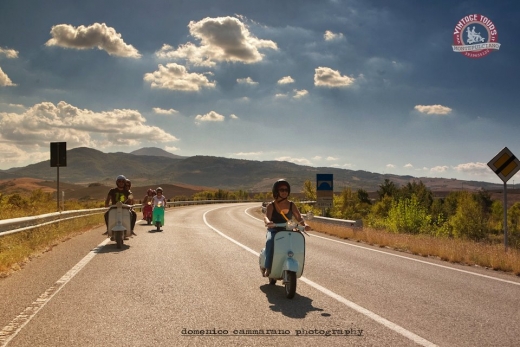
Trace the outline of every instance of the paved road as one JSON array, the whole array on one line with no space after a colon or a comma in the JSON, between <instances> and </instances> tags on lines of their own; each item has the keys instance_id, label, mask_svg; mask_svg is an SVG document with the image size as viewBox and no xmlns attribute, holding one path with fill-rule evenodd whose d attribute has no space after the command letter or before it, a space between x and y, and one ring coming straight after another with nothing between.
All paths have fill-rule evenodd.
<instances>
[{"instance_id":1,"label":"paved road","mask_svg":"<svg viewBox=\"0 0 520 347\"><path fill-rule=\"evenodd\" d=\"M156 234L151 226L136 225L137 236L128 241L121 251L101 235L103 229L96 229L63 243L30 262L22 271L0 281L0 347L39 346L280 346L318 345L337 346L353 345L358 346L517 346L520 333L520 278L481 269L459 266L314 234L307 238L307 256L304 275L298 282L297 294L293 300L286 299L282 285L269 286L258 270L257 254L264 245L265 229L257 213L259 204L225 204L172 208L167 210L165 231Z\"/></svg>"}]
</instances>

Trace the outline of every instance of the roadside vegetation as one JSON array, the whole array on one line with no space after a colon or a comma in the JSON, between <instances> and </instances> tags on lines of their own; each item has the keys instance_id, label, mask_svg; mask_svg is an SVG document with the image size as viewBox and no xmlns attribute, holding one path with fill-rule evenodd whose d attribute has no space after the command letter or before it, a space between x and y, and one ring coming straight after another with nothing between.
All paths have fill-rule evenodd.
<instances>
[{"instance_id":1,"label":"roadside vegetation","mask_svg":"<svg viewBox=\"0 0 520 347\"><path fill-rule=\"evenodd\" d=\"M492 200L486 191L473 192L465 191L452 192L446 198L434 198L432 193L421 181L409 183L401 188L389 180L384 180L377 192L378 198L372 201L365 190L353 191L347 187L335 194L333 208L325 210L325 216L339 219L362 220L364 228L342 227L321 223L316 219L308 222L314 230L342 238L428 257L434 257L451 262L477 266L508 272L520 275L520 203L516 203L508 209L508 251L504 250L503 227L503 207L500 201ZM10 271L15 270L32 257L49 250L59 243L91 228L103 224L103 215L99 214L53 224L40 228L0 237L0 277L7 275ZM51 194L36 190L26 197L18 194L0 195L0 220L55 212L57 205ZM250 200L249 194L244 191L231 192L222 190L200 192L190 197L180 196L173 200ZM73 210L102 207L103 201L91 202L68 200L64 202L64 210ZM311 181L305 181L302 201L315 201L317 197L315 187ZM318 216L322 214L322 210L308 204L297 202L302 213L311 212ZM253 200L268 201L273 200L270 193L254 195Z\"/></svg>"},{"instance_id":2,"label":"roadside vegetation","mask_svg":"<svg viewBox=\"0 0 520 347\"><path fill-rule=\"evenodd\" d=\"M0 236L0 278L5 277L10 273L17 270L33 257L50 250L55 246L64 241L93 227L104 224L103 214L90 216L63 221L5 236ZM57 205L51 194L38 189L33 191L30 195L25 196L18 194L4 195L0 194L0 220L37 215L56 212ZM71 200L65 201L63 206L65 210L75 210L97 208L105 204L98 202L80 202Z\"/></svg>"},{"instance_id":3,"label":"roadside vegetation","mask_svg":"<svg viewBox=\"0 0 520 347\"><path fill-rule=\"evenodd\" d=\"M482 191L475 192L463 191L452 192L444 198L434 198L432 191L425 186L422 181L409 183L399 188L391 181L387 179L379 186L378 197L374 202L370 200L367 192L361 189L354 192L346 186L340 194L335 194L333 208L326 210L325 216L339 219L362 220L364 228L349 228L332 226L314 221L309 222L315 230L343 238L429 257L434 257L451 262L484 267L520 275L520 203L516 203L508 209L508 250L505 251L503 229L503 207L501 201L492 200L489 193ZM304 200L317 200L316 190L311 182L307 181L304 185ZM322 210L302 203L300 208L303 213L310 212L321 216Z\"/></svg>"}]
</instances>

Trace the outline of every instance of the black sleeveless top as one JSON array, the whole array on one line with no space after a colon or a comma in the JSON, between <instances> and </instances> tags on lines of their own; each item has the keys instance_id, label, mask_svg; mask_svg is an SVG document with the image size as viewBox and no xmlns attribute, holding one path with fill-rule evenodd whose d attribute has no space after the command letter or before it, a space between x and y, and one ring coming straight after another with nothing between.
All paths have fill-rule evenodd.
<instances>
[{"instance_id":1,"label":"black sleeveless top","mask_svg":"<svg viewBox=\"0 0 520 347\"><path fill-rule=\"evenodd\" d=\"M273 210L271 220L274 223L286 223L287 221L282 215L276 208L273 201L271 203L273 206ZM291 220L293 215L292 209L293 207L293 203L291 200L290 204L289 211L285 216L286 216L288 220ZM283 227L276 227L275 229L278 231L285 230L285 228Z\"/></svg>"}]
</instances>

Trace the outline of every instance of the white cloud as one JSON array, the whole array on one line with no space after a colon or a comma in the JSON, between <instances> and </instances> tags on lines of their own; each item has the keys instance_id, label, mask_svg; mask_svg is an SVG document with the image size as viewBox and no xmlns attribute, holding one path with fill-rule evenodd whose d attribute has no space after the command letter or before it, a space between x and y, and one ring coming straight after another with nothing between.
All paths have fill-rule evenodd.
<instances>
[{"instance_id":1,"label":"white cloud","mask_svg":"<svg viewBox=\"0 0 520 347\"><path fill-rule=\"evenodd\" d=\"M210 111L210 112L204 115L197 115L195 118L195 122L196 124L200 124L202 122L223 122L226 118L222 115L221 115L214 111Z\"/></svg>"},{"instance_id":2,"label":"white cloud","mask_svg":"<svg viewBox=\"0 0 520 347\"><path fill-rule=\"evenodd\" d=\"M387 163L386 168L390 169L394 169L395 167L395 165L393 164L388 164Z\"/></svg>"},{"instance_id":3,"label":"white cloud","mask_svg":"<svg viewBox=\"0 0 520 347\"><path fill-rule=\"evenodd\" d=\"M228 116L232 119L239 119L239 117L234 114L230 114L232 115Z\"/></svg>"},{"instance_id":4,"label":"white cloud","mask_svg":"<svg viewBox=\"0 0 520 347\"><path fill-rule=\"evenodd\" d=\"M411 169L413 168L413 165L411 163L407 163L409 164L404 165L404 168Z\"/></svg>"},{"instance_id":5,"label":"white cloud","mask_svg":"<svg viewBox=\"0 0 520 347\"><path fill-rule=\"evenodd\" d=\"M0 46L0 55L4 55L8 58L14 59L12 58L18 58L18 54L19 52L13 49L1 48Z\"/></svg>"},{"instance_id":6,"label":"white cloud","mask_svg":"<svg viewBox=\"0 0 520 347\"><path fill-rule=\"evenodd\" d=\"M237 79L237 82L240 84L247 84L256 85L259 83L254 81L253 81L251 77L246 77L248 78L241 78Z\"/></svg>"},{"instance_id":7,"label":"white cloud","mask_svg":"<svg viewBox=\"0 0 520 347\"><path fill-rule=\"evenodd\" d=\"M241 156L248 157L261 155L264 153L260 151L261 152L241 152L233 153L233 155L237 156Z\"/></svg>"},{"instance_id":8,"label":"white cloud","mask_svg":"<svg viewBox=\"0 0 520 347\"><path fill-rule=\"evenodd\" d=\"M325 159L328 161L335 161L339 159L331 156L329 156Z\"/></svg>"},{"instance_id":9,"label":"white cloud","mask_svg":"<svg viewBox=\"0 0 520 347\"><path fill-rule=\"evenodd\" d=\"M335 87L347 87L351 85L355 82L355 79L351 77L341 75L340 72L327 67L319 67L315 69L314 82L315 86L320 86L332 88Z\"/></svg>"},{"instance_id":10,"label":"white cloud","mask_svg":"<svg viewBox=\"0 0 520 347\"><path fill-rule=\"evenodd\" d=\"M152 73L145 73L143 80L150 83L152 88L187 91L198 91L202 88L214 88L217 82L210 82L205 75L196 73L189 73L184 66L174 63L169 63L164 66L161 64L158 65L158 70Z\"/></svg>"},{"instance_id":11,"label":"white cloud","mask_svg":"<svg viewBox=\"0 0 520 347\"><path fill-rule=\"evenodd\" d=\"M280 161L285 161L295 163L301 165L311 165L311 163L308 159L302 158L296 158L284 156L285 157L281 157L275 158L275 160Z\"/></svg>"},{"instance_id":12,"label":"white cloud","mask_svg":"<svg viewBox=\"0 0 520 347\"><path fill-rule=\"evenodd\" d=\"M278 94L275 94L275 98L286 98L289 96L286 94L280 93L276 93Z\"/></svg>"},{"instance_id":13,"label":"white cloud","mask_svg":"<svg viewBox=\"0 0 520 347\"><path fill-rule=\"evenodd\" d=\"M315 160L320 160L323 158L320 156L316 156L311 159Z\"/></svg>"},{"instance_id":14,"label":"white cloud","mask_svg":"<svg viewBox=\"0 0 520 347\"><path fill-rule=\"evenodd\" d=\"M188 26L191 35L200 42L199 46L191 42L181 45L176 49L169 45L165 44L156 54L159 58L180 59L184 59L196 65L207 66L213 66L218 62L224 61L241 62L246 64L259 62L263 59L263 55L259 51L259 49L266 48L276 50L278 49L276 43L270 40L266 40L258 39L250 33L248 28L239 18L229 17L205 18L197 22L192 20Z\"/></svg>"},{"instance_id":15,"label":"white cloud","mask_svg":"<svg viewBox=\"0 0 520 347\"><path fill-rule=\"evenodd\" d=\"M14 165L17 166L24 162L31 163L47 160L49 159L48 144L47 145L44 152L36 151L42 147L34 146L30 146L30 151L26 151L21 148L17 145L9 143L4 143L0 142L0 153L3 153L0 157L0 165L5 166L9 165L10 166Z\"/></svg>"},{"instance_id":16,"label":"white cloud","mask_svg":"<svg viewBox=\"0 0 520 347\"><path fill-rule=\"evenodd\" d=\"M174 152L179 151L179 148L172 146L165 146L165 151L170 152Z\"/></svg>"},{"instance_id":17,"label":"white cloud","mask_svg":"<svg viewBox=\"0 0 520 347\"><path fill-rule=\"evenodd\" d=\"M324 39L327 41L338 40L340 40L344 38L344 35L341 33L334 33L331 31L327 30L324 35Z\"/></svg>"},{"instance_id":18,"label":"white cloud","mask_svg":"<svg viewBox=\"0 0 520 347\"><path fill-rule=\"evenodd\" d=\"M45 46L56 46L77 49L91 49L97 47L98 49L106 51L109 55L113 55L121 57L136 58L140 58L141 54L131 45L126 44L119 33L113 28L108 26L104 23L95 23L87 27L82 25L78 27L66 24L61 24L53 26L50 33L52 38L46 42Z\"/></svg>"},{"instance_id":19,"label":"white cloud","mask_svg":"<svg viewBox=\"0 0 520 347\"><path fill-rule=\"evenodd\" d=\"M431 167L430 172L442 173L445 172L450 168L447 166L437 166L432 168Z\"/></svg>"},{"instance_id":20,"label":"white cloud","mask_svg":"<svg viewBox=\"0 0 520 347\"><path fill-rule=\"evenodd\" d=\"M4 73L2 69L0 67L0 87L5 86L16 86L8 76L8 75Z\"/></svg>"},{"instance_id":21,"label":"white cloud","mask_svg":"<svg viewBox=\"0 0 520 347\"><path fill-rule=\"evenodd\" d=\"M290 76L286 76L277 81L278 84L290 84L295 82L293 78Z\"/></svg>"},{"instance_id":22,"label":"white cloud","mask_svg":"<svg viewBox=\"0 0 520 347\"><path fill-rule=\"evenodd\" d=\"M68 142L71 148L79 146L86 146L94 148L101 148L112 145L139 145L141 141L153 139L159 142L168 142L177 141L176 137L155 126L149 126L145 124L146 120L137 110L115 109L111 111L96 112L75 107L61 100L56 106L50 102L44 102L36 104L21 114L13 113L0 113L0 142L22 146L38 146L47 147L48 143L57 140Z\"/></svg>"},{"instance_id":23,"label":"white cloud","mask_svg":"<svg viewBox=\"0 0 520 347\"><path fill-rule=\"evenodd\" d=\"M168 110L155 107L154 109L153 107L153 111L157 114L165 115L169 115L173 114L178 113L178 111L173 109L168 109Z\"/></svg>"},{"instance_id":24,"label":"white cloud","mask_svg":"<svg viewBox=\"0 0 520 347\"><path fill-rule=\"evenodd\" d=\"M452 109L448 107L440 105L417 105L413 108L421 113L430 115L431 114L442 115L446 115L450 113L451 113Z\"/></svg>"},{"instance_id":25,"label":"white cloud","mask_svg":"<svg viewBox=\"0 0 520 347\"><path fill-rule=\"evenodd\" d=\"M469 162L471 163L467 163L456 165L458 166L453 167L453 169L459 172L465 173L473 175L486 175L493 172L488 166L486 163L478 162Z\"/></svg>"},{"instance_id":26,"label":"white cloud","mask_svg":"<svg viewBox=\"0 0 520 347\"><path fill-rule=\"evenodd\" d=\"M308 95L308 91L306 90L296 90L295 88L294 93L295 93L293 97L294 98L298 99L301 98L306 97L304 96Z\"/></svg>"}]
</instances>

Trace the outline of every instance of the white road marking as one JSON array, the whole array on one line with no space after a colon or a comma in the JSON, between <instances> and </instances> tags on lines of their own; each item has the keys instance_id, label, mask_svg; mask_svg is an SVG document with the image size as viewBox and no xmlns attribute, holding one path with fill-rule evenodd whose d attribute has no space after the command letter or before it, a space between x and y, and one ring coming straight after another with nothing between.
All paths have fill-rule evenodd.
<instances>
[{"instance_id":1,"label":"white road marking","mask_svg":"<svg viewBox=\"0 0 520 347\"><path fill-rule=\"evenodd\" d=\"M306 283L310 286L356 311L364 315L382 325L405 337L422 346L435 347L435 344L382 317L373 312L354 303L318 284L302 276L300 280ZM208 223L205 214L224 207L219 207L214 209L206 211L203 216L204 223L215 232L239 246L253 254L259 257L259 253L246 246L226 235Z\"/></svg>"},{"instance_id":2,"label":"white road marking","mask_svg":"<svg viewBox=\"0 0 520 347\"><path fill-rule=\"evenodd\" d=\"M0 331L0 347L5 347L44 306L80 271L90 262L103 246L109 242L109 239L107 238L81 260L70 270L52 286L45 291L44 293Z\"/></svg>"},{"instance_id":3,"label":"white road marking","mask_svg":"<svg viewBox=\"0 0 520 347\"><path fill-rule=\"evenodd\" d=\"M315 237L326 240L332 242L339 243L348 246L358 248L369 251L380 253L387 255L404 259L421 263L429 265L438 267L449 270L456 271L467 274L481 277L515 285L520 286L520 282L516 282L482 274L477 273L465 270L455 268L426 261L412 258L405 256L391 253L380 250L370 248L341 241L313 234L312 235L313 239ZM244 210L246 214L252 218L257 220L262 221L262 220L248 213L248 209Z\"/></svg>"}]
</instances>

